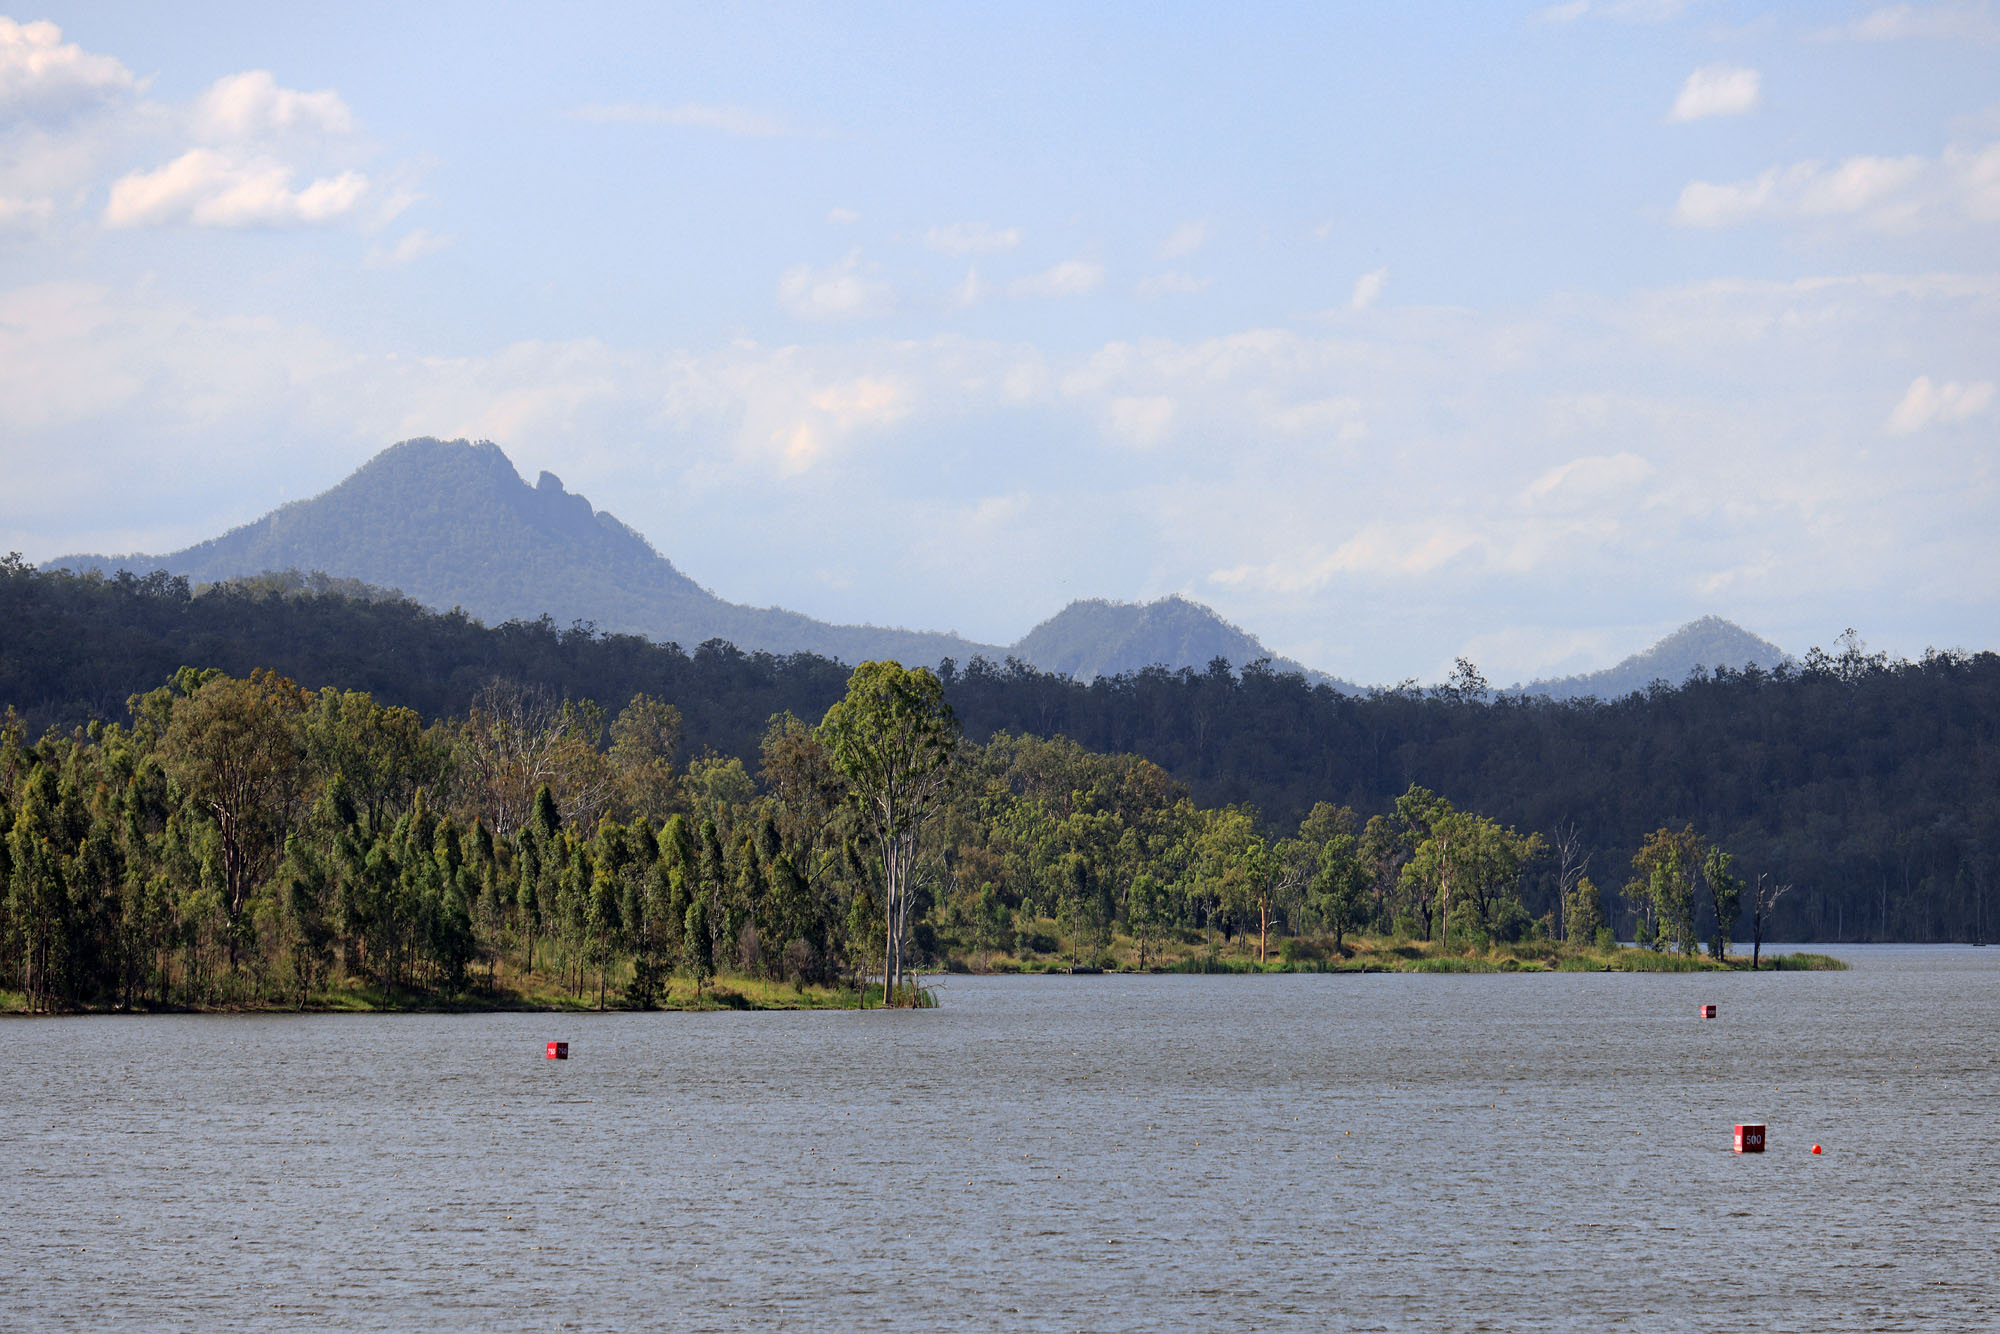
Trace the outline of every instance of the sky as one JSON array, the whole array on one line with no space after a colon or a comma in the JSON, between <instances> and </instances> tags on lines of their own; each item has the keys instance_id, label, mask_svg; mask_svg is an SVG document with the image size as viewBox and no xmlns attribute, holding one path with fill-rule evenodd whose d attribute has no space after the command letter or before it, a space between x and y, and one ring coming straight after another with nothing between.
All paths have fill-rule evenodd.
<instances>
[{"instance_id":1,"label":"sky","mask_svg":"<svg viewBox=\"0 0 2000 1334\"><path fill-rule=\"evenodd\" d=\"M2000 4L1571 0L1567 3L935 5L162 5L92 0L0 17L0 541L28 557L175 550L327 488L400 438L492 439L531 482L544 469L634 527L695 580L733 601L1010 643L1075 598L1193 597L1296 660L1363 684L1440 680L1463 655L1497 684L1604 667L1697 616L1721 614L1799 654L1854 626L1873 651L2000 646Z\"/></svg>"}]
</instances>

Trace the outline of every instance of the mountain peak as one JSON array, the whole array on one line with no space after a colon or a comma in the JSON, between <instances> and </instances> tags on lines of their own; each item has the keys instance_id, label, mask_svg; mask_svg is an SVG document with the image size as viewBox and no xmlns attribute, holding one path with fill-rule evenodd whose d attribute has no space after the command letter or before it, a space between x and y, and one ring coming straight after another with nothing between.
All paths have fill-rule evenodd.
<instances>
[{"instance_id":1,"label":"mountain peak","mask_svg":"<svg viewBox=\"0 0 2000 1334\"><path fill-rule=\"evenodd\" d=\"M402 592L432 608L460 608L489 623L550 615L559 622L587 621L601 631L634 634L691 647L716 637L747 651L811 652L851 663L877 657L932 665L945 658L1016 657L1042 670L1089 679L1157 666L1204 668L1219 657L1237 668L1267 658L1275 669L1325 679L1271 653L1257 640L1200 604L1174 594L1143 605L1095 599L1074 602L1010 648L971 642L959 636L880 627L830 625L791 611L731 604L700 587L633 529L566 488L556 473L542 469L531 487L495 443L420 437L390 445L334 487L206 542L166 556L66 557L48 564L78 569L168 571L202 584L257 577L269 571L308 571Z\"/></svg>"},{"instance_id":2,"label":"mountain peak","mask_svg":"<svg viewBox=\"0 0 2000 1334\"><path fill-rule=\"evenodd\" d=\"M1129 603L1100 599L1076 600L1024 636L1014 648L1017 656L1041 669L1086 680L1129 673L1155 666L1202 669L1219 657L1237 668L1261 660L1269 660L1274 670L1318 678L1318 674L1269 652L1255 637L1228 622L1210 608L1177 594L1170 594L1149 603Z\"/></svg>"},{"instance_id":3,"label":"mountain peak","mask_svg":"<svg viewBox=\"0 0 2000 1334\"><path fill-rule=\"evenodd\" d=\"M76 569L168 570L204 584L286 570L313 571L397 590L432 608L459 607L489 623L551 615L559 622L588 621L601 631L634 634L691 647L717 637L747 651L812 652L850 662L889 656L915 663L1006 652L952 635L831 625L786 610L742 607L720 599L687 577L635 530L566 488L558 475L543 469L531 488L497 444L421 437L392 444L327 492L286 506L217 538L166 556L67 556L48 564Z\"/></svg>"},{"instance_id":4,"label":"mountain peak","mask_svg":"<svg viewBox=\"0 0 2000 1334\"><path fill-rule=\"evenodd\" d=\"M1551 680L1539 680L1519 688L1520 693L1566 699L1590 696L1608 700L1644 690L1657 680L1678 686L1696 669L1725 667L1740 670L1753 665L1770 670L1789 660L1790 655L1776 645L1719 616L1709 614L1681 626L1650 647L1600 671Z\"/></svg>"}]
</instances>

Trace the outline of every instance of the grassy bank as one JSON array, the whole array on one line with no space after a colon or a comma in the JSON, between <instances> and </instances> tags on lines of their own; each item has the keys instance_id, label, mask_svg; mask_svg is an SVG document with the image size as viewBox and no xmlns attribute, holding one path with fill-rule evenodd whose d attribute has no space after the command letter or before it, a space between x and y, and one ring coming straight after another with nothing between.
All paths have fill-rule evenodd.
<instances>
[{"instance_id":1,"label":"grassy bank","mask_svg":"<svg viewBox=\"0 0 2000 1334\"><path fill-rule=\"evenodd\" d=\"M581 992L546 974L498 971L490 984L483 977L453 992L387 987L362 979L342 978L312 989L303 995L251 990L200 1003L143 1004L132 1008L139 1013L366 1013L595 1012L600 1008L595 977ZM677 979L655 999L651 1009L669 1011L855 1009L863 1003L862 994L852 987L789 984L750 976L721 975L704 984L698 995L691 981ZM606 987L604 1009L631 1010L623 979L614 976ZM30 1013L23 993L0 990L0 1016ZM880 988L869 986L866 1004L880 1005Z\"/></svg>"},{"instance_id":2,"label":"grassy bank","mask_svg":"<svg viewBox=\"0 0 2000 1334\"><path fill-rule=\"evenodd\" d=\"M951 962L949 970L976 973L1148 972L1225 974L1348 972L1474 973L1581 971L1598 972L1703 972L1748 971L1751 962L1747 951L1719 960L1624 946L1573 946L1546 941L1470 946L1455 943L1350 935L1337 947L1330 938L1274 940L1261 960L1255 939L1239 936L1231 942L1190 933L1142 942L1120 934L1098 949L1079 952L982 952ZM1848 965L1824 954L1800 953L1783 956L1764 955L1759 966L1772 971L1841 970Z\"/></svg>"},{"instance_id":3,"label":"grassy bank","mask_svg":"<svg viewBox=\"0 0 2000 1334\"><path fill-rule=\"evenodd\" d=\"M1090 954L984 952L950 960L945 971L970 974L1147 973L1229 974L1292 973L1720 972L1749 970L1749 954L1732 954L1725 962L1625 946L1573 948L1548 941L1478 947L1378 937L1350 937L1342 943L1289 939L1258 960L1254 940L1182 939L1141 943L1116 935L1110 944ZM502 968L453 992L387 987L363 979L341 978L299 994L241 977L236 991L202 1003L137 1004L134 1011L155 1013L351 1013L594 1012L600 1008L595 976L582 988L548 974ZM722 975L697 989L679 977L653 999L652 1009L666 1011L854 1009L879 1007L882 988L793 984L742 975ZM1765 955L1760 966L1769 971L1843 970L1849 965L1822 953ZM604 1010L633 1010L627 995L628 978L612 974L604 986ZM24 993L0 990L0 1015L30 1014ZM919 988L913 1001L920 1009L936 1004L935 996Z\"/></svg>"}]
</instances>

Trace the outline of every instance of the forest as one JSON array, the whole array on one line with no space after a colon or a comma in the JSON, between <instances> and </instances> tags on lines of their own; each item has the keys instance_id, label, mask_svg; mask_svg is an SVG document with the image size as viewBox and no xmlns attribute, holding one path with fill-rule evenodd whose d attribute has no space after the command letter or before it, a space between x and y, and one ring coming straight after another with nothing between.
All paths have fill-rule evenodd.
<instances>
[{"instance_id":1,"label":"forest","mask_svg":"<svg viewBox=\"0 0 2000 1334\"><path fill-rule=\"evenodd\" d=\"M1777 672L1715 670L1609 702L1495 698L1467 663L1445 685L1348 695L1261 668L1139 672L1082 683L1010 663L942 663L934 680L955 741L936 816L907 854L907 897L885 902L884 839L827 766L827 717L852 689L848 668L820 657L744 654L714 641L693 651L541 620L492 627L321 577L276 576L193 591L181 580L44 573L0 561L0 700L8 705L0 829L8 830L7 987L27 991L25 931L63 884L62 975L78 998L303 986L345 970L398 986L443 986L511 967L555 970L574 994L620 986L636 1001L687 966L687 909L702 901L712 966L816 985L883 970L883 914L902 910L913 966L977 957L1094 959L1114 935L1123 949L1256 935L1264 955L1351 929L1474 942L1574 936L1583 880L1607 929L1680 947L1750 934L1763 887L1765 939L1985 939L2000 833L1997 657L1935 652L1914 663L1869 654L1854 635ZM226 837L173 720L227 690L277 719L291 767L253 857ZM531 785L507 747L532 736L549 764ZM117 934L148 922L145 951Z\"/></svg>"},{"instance_id":2,"label":"forest","mask_svg":"<svg viewBox=\"0 0 2000 1334\"><path fill-rule=\"evenodd\" d=\"M1379 816L1319 802L1292 831L1268 836L1247 807L1202 808L1156 764L1001 732L982 745L964 741L938 675L883 662L861 664L816 726L781 713L761 736L756 771L713 751L678 767L682 720L673 704L640 694L617 713L495 680L463 716L432 721L359 692L308 689L261 668L244 678L190 667L130 703L130 725L98 723L28 742L12 719L0 730L1 985L30 1010L323 1003L358 984L385 998L547 995L646 1009L723 974L807 990L882 978L881 997L917 1001L914 972L936 966L1009 968L1052 954L1072 969L1221 964L1224 942L1244 964L1320 962L1361 930L1466 953L1524 940L1613 949L1602 898L1571 828L1556 832L1561 902L1539 920L1522 903L1523 871L1547 851L1540 834L1521 834L1415 785ZM1626 890L1646 945L1723 958L1746 888L1728 853L1691 830L1657 830L1639 852Z\"/></svg>"}]
</instances>

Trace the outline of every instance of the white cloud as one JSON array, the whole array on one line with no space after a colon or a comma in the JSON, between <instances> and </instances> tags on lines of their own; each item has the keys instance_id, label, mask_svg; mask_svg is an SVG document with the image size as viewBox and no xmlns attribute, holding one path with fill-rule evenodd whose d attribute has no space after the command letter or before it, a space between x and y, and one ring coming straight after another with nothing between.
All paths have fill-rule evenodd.
<instances>
[{"instance_id":1,"label":"white cloud","mask_svg":"<svg viewBox=\"0 0 2000 1334\"><path fill-rule=\"evenodd\" d=\"M1377 301L1385 287L1388 276L1388 268L1379 268L1362 275L1355 282L1349 301L1349 309L1357 311L1366 310Z\"/></svg>"},{"instance_id":2,"label":"white cloud","mask_svg":"<svg viewBox=\"0 0 2000 1334\"><path fill-rule=\"evenodd\" d=\"M1653 474L1653 465L1640 456L1627 452L1608 456L1591 456L1575 459L1547 470L1525 488L1524 498L1533 505L1556 501L1572 503L1593 502L1630 490Z\"/></svg>"},{"instance_id":3,"label":"white cloud","mask_svg":"<svg viewBox=\"0 0 2000 1334\"><path fill-rule=\"evenodd\" d=\"M1109 432L1118 441L1141 448L1150 448L1164 439L1173 423L1175 412L1174 400L1163 396L1121 397L1112 399L1107 406Z\"/></svg>"},{"instance_id":4,"label":"white cloud","mask_svg":"<svg viewBox=\"0 0 2000 1334\"><path fill-rule=\"evenodd\" d=\"M889 284L865 272L858 248L829 269L816 271L804 263L787 270L778 284L778 302L797 318L812 320L834 320L869 317L888 313L896 304L896 294Z\"/></svg>"},{"instance_id":5,"label":"white cloud","mask_svg":"<svg viewBox=\"0 0 2000 1334\"><path fill-rule=\"evenodd\" d=\"M1157 248L1157 256L1162 259L1173 259L1182 258L1192 254L1204 244L1208 236L1209 226L1206 220L1188 220L1180 223L1162 240Z\"/></svg>"},{"instance_id":6,"label":"white cloud","mask_svg":"<svg viewBox=\"0 0 2000 1334\"><path fill-rule=\"evenodd\" d=\"M992 287L983 281L976 266L969 266L963 280L952 289L949 300L953 308L968 309L983 303L992 293Z\"/></svg>"},{"instance_id":7,"label":"white cloud","mask_svg":"<svg viewBox=\"0 0 2000 1334\"><path fill-rule=\"evenodd\" d=\"M1689 0L1563 0L1537 11L1536 20L1546 23L1569 23L1588 16L1607 17L1631 23L1657 23L1671 21L1680 17L1689 8Z\"/></svg>"},{"instance_id":8,"label":"white cloud","mask_svg":"<svg viewBox=\"0 0 2000 1334\"><path fill-rule=\"evenodd\" d=\"M828 223L835 225L851 225L859 221L861 216L856 210L840 207L836 207L829 210L826 219Z\"/></svg>"},{"instance_id":9,"label":"white cloud","mask_svg":"<svg viewBox=\"0 0 2000 1334\"><path fill-rule=\"evenodd\" d=\"M2000 560L1989 535L2000 483L1979 435L1994 419L2000 348L2000 276L1936 274L1703 283L1611 297L1570 296L1496 316L1402 305L1382 320L1244 330L1214 339L1129 339L1074 353L961 336L829 338L787 347L734 340L695 349L530 341L452 357L397 356L286 321L217 318L149 290L0 289L0 476L0 547L33 553L180 545L260 514L284 494L330 485L388 441L422 433L496 438L529 473L544 465L639 529L724 596L849 618L941 627L979 613L981 638L1010 639L1070 597L1200 589L1278 650L1363 681L1396 679L1503 625L1678 623L1713 609L1781 642L1807 643L1813 627L1897 615L1951 643L1973 619L1990 625ZM1905 385L1926 368L1933 448L1886 448L1884 374ZM854 602L820 603L797 573L833 564L854 574ZM993 490L1019 499L958 530L959 518ZM868 507L917 516L916 526L851 524ZM1495 681L1521 668L1479 659ZM171 542L146 540L173 513ZM210 467L180 467L197 445Z\"/></svg>"},{"instance_id":10,"label":"white cloud","mask_svg":"<svg viewBox=\"0 0 2000 1334\"><path fill-rule=\"evenodd\" d=\"M1170 294L1196 294L1208 288L1212 282L1211 278L1170 271L1149 276L1139 281L1135 286L1135 293L1146 300Z\"/></svg>"},{"instance_id":11,"label":"white cloud","mask_svg":"<svg viewBox=\"0 0 2000 1334\"><path fill-rule=\"evenodd\" d=\"M1982 45L2000 43L2000 17L1989 2L1974 3L1916 4L1903 3L1879 7L1850 23L1829 28L1817 35L1823 40L1885 41L1909 39L1938 39L1970 42Z\"/></svg>"},{"instance_id":12,"label":"white cloud","mask_svg":"<svg viewBox=\"0 0 2000 1334\"><path fill-rule=\"evenodd\" d=\"M443 250L451 245L456 239L453 235L440 235L418 226L402 236L394 244L371 248L364 262L371 268L389 268L400 267Z\"/></svg>"},{"instance_id":13,"label":"white cloud","mask_svg":"<svg viewBox=\"0 0 2000 1334\"><path fill-rule=\"evenodd\" d=\"M53 212L53 202L46 198L11 198L0 195L0 231L28 227L47 221Z\"/></svg>"},{"instance_id":14,"label":"white cloud","mask_svg":"<svg viewBox=\"0 0 2000 1334\"><path fill-rule=\"evenodd\" d=\"M1947 149L1942 159L1942 167L1957 197L1960 208L1968 217L1981 222L2000 222L2000 140L1975 149L1956 146Z\"/></svg>"},{"instance_id":15,"label":"white cloud","mask_svg":"<svg viewBox=\"0 0 2000 1334\"><path fill-rule=\"evenodd\" d=\"M1258 397L1252 405L1255 420L1262 429L1283 435L1317 437L1342 445L1352 445L1367 436L1367 426L1360 401L1352 396L1314 399L1274 401L1271 395Z\"/></svg>"},{"instance_id":16,"label":"white cloud","mask_svg":"<svg viewBox=\"0 0 2000 1334\"><path fill-rule=\"evenodd\" d=\"M1083 260L1073 259L1063 261L1040 273L1015 280L1009 287L1010 294L1017 297L1064 297L1088 294L1102 285L1106 272L1101 265Z\"/></svg>"},{"instance_id":17,"label":"white cloud","mask_svg":"<svg viewBox=\"0 0 2000 1334\"><path fill-rule=\"evenodd\" d=\"M243 162L213 149L194 149L155 171L130 173L113 184L104 216L107 225L118 228L184 223L197 226L230 227L307 225L331 222L355 211L369 188L366 177L354 170L315 180L299 190L292 189L293 170L270 160Z\"/></svg>"},{"instance_id":18,"label":"white cloud","mask_svg":"<svg viewBox=\"0 0 2000 1334\"><path fill-rule=\"evenodd\" d=\"M1219 586L1253 588L1289 597L1320 592L1342 575L1409 578L1427 576L1462 557L1478 543L1474 534L1447 523L1388 524L1378 522L1369 524L1330 552L1322 545L1288 553L1264 564L1245 563L1213 570L1206 581Z\"/></svg>"},{"instance_id":19,"label":"white cloud","mask_svg":"<svg viewBox=\"0 0 2000 1334\"><path fill-rule=\"evenodd\" d=\"M1708 117L1744 114L1756 108L1760 98L1760 75L1755 69L1719 64L1698 67L1687 78L1669 114L1670 122L1687 122Z\"/></svg>"},{"instance_id":20,"label":"white cloud","mask_svg":"<svg viewBox=\"0 0 2000 1334\"><path fill-rule=\"evenodd\" d=\"M0 16L0 118L58 119L136 89L139 83L121 62L110 56L86 52L74 43L63 43L60 27L48 21L22 23Z\"/></svg>"},{"instance_id":21,"label":"white cloud","mask_svg":"<svg viewBox=\"0 0 2000 1334\"><path fill-rule=\"evenodd\" d=\"M954 255L997 253L1013 249L1020 243L1021 232L1018 227L997 229L983 223L959 223L929 228L922 238L926 247L937 252Z\"/></svg>"},{"instance_id":22,"label":"white cloud","mask_svg":"<svg viewBox=\"0 0 2000 1334\"><path fill-rule=\"evenodd\" d=\"M684 104L669 106L653 103L620 103L616 104L596 104L577 108L567 113L571 118L594 123L646 124L701 128L748 137L772 137L787 134L789 129L782 120L770 114L727 104Z\"/></svg>"},{"instance_id":23,"label":"white cloud","mask_svg":"<svg viewBox=\"0 0 2000 1334\"><path fill-rule=\"evenodd\" d=\"M772 440L779 448L784 476L805 471L821 461L833 443L860 430L893 424L910 411L908 397L899 386L884 380L865 377L810 392L796 418L772 432Z\"/></svg>"},{"instance_id":24,"label":"white cloud","mask_svg":"<svg viewBox=\"0 0 2000 1334\"><path fill-rule=\"evenodd\" d=\"M1951 380L1937 385L1927 376L1919 376L1912 383L1889 417L1886 428L1890 434L1901 435L1914 433L1934 424L1954 424L1985 412L1994 402L1996 387L1993 381L1966 383Z\"/></svg>"},{"instance_id":25,"label":"white cloud","mask_svg":"<svg viewBox=\"0 0 2000 1334\"><path fill-rule=\"evenodd\" d=\"M256 70L228 76L217 81L194 105L194 123L199 135L212 141L230 141L301 132L340 136L354 131L355 121L350 109L334 89L306 92L280 87L271 72Z\"/></svg>"},{"instance_id":26,"label":"white cloud","mask_svg":"<svg viewBox=\"0 0 2000 1334\"><path fill-rule=\"evenodd\" d=\"M1754 222L1849 219L1869 228L1886 231L1913 231L1945 226L2000 221L2000 142L1975 147L1953 145L1937 158L1856 156L1831 167L1815 160L1769 169L1746 181L1728 183L1692 182L1682 190L1672 216L1677 225L1716 228Z\"/></svg>"},{"instance_id":27,"label":"white cloud","mask_svg":"<svg viewBox=\"0 0 2000 1334\"><path fill-rule=\"evenodd\" d=\"M357 137L354 113L335 90L301 91L282 87L269 71L253 70L220 78L190 102L169 105L140 98L145 86L112 57L84 52L49 23L20 24L0 18L0 124L13 123L0 186L16 225L90 207L101 190L109 196L99 217L111 229L166 225L232 228L312 225L344 220L378 226L415 199L413 168L393 164L386 170L395 188L378 191L361 168L371 151ZM62 124L65 115L101 103L101 115ZM161 164L132 170L133 159Z\"/></svg>"}]
</instances>

